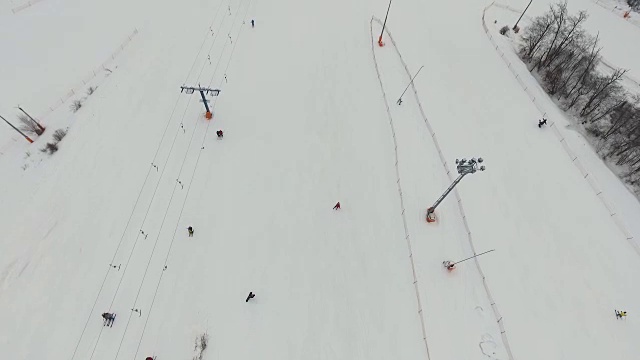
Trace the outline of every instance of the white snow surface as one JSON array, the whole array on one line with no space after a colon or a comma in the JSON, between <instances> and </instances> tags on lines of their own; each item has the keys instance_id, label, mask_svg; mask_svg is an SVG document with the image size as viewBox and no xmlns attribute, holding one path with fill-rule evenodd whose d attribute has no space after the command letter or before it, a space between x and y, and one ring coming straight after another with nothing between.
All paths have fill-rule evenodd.
<instances>
[{"instance_id":1,"label":"white snow surface","mask_svg":"<svg viewBox=\"0 0 640 360\"><path fill-rule=\"evenodd\" d=\"M481 15L488 2L411 0L393 3L390 14L384 48L374 44L382 28L372 17L384 19L386 1L186 0L180 2L43 0L13 12L28 1L12 0L1 4L0 114L14 122L18 104L47 126L47 132L30 145L4 125L0 129L0 359L187 359L195 357L194 339L205 332L210 338L202 359L610 359L632 359L640 357L640 290L637 285L640 257L632 245L640 236L640 203L568 126L561 130L619 212L633 239L627 238L550 130L536 127L540 114L483 31ZM603 11L590 19L590 27L601 29L605 57L638 77L640 54L636 46L640 31L588 0L574 0L569 6ZM425 211L450 184L455 158L483 156L488 170L468 176L437 209L437 223L425 223ZM219 97L209 97L214 119L207 120L198 94L179 93L181 84L222 89ZM39 152L56 128L70 129L53 156ZM492 34L514 14L492 8L488 14ZM447 272L441 261L460 260L490 249L496 250ZM570 125L550 100L542 104L557 125ZM396 101L419 66L423 69L399 106ZM102 327L101 312L116 312L114 327ZM543 11L549 3L535 1L530 16ZM614 308L629 311L627 320L615 320ZM76 99L83 99L83 107L74 114L68 107ZM527 4L504 0L504 4L522 9ZM522 78L536 86L522 65ZM187 237L187 226L194 226L195 237ZM214 133L221 128L226 135L220 141ZM250 290L257 296L244 302ZM342 210L331 209L340 200Z\"/></svg>"}]
</instances>

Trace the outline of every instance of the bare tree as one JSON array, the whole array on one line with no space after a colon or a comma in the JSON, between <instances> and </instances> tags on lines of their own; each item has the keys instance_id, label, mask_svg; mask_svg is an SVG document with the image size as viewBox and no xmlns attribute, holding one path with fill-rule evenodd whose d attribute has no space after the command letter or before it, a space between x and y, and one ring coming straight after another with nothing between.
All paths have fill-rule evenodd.
<instances>
[{"instance_id":1,"label":"bare tree","mask_svg":"<svg viewBox=\"0 0 640 360\"><path fill-rule=\"evenodd\" d=\"M552 35L551 43L546 47L546 51L544 51L542 55L538 57L537 63L534 67L535 70L539 70L542 65L543 61L547 56L550 51L554 48L556 42L565 28L565 24L567 16L567 4L565 0L555 5L551 5L550 10L551 15L553 19L553 23L552 27L554 32Z\"/></svg>"},{"instance_id":2,"label":"bare tree","mask_svg":"<svg viewBox=\"0 0 640 360\"><path fill-rule=\"evenodd\" d=\"M547 35L553 24L553 17L547 13L534 19L532 25L528 27L522 38L525 45L521 49L521 55L525 60L530 61L543 40Z\"/></svg>"},{"instance_id":3,"label":"bare tree","mask_svg":"<svg viewBox=\"0 0 640 360\"><path fill-rule=\"evenodd\" d=\"M580 112L580 116L586 116L590 114L600 106L606 99L616 96L620 96L622 92L622 88L619 84L620 80L628 70L616 69L609 77L601 76L597 77L596 85L591 95L587 100Z\"/></svg>"},{"instance_id":4,"label":"bare tree","mask_svg":"<svg viewBox=\"0 0 640 360\"><path fill-rule=\"evenodd\" d=\"M551 5L548 12L534 19L522 34L522 44L518 52L523 61L529 65L529 69L538 73L546 91L551 95L557 97L566 110L572 110L589 133L598 140L597 150L605 159L609 159L626 169L621 175L624 180L638 187L636 192L640 195L640 94L634 95L628 93L620 83L628 70L614 69L610 72L602 73L598 70L601 63L599 40L599 34L594 37L586 34L582 26L587 17L586 12L580 12L575 15L568 14L566 0L555 4ZM632 0L639 4L640 0Z\"/></svg>"},{"instance_id":5,"label":"bare tree","mask_svg":"<svg viewBox=\"0 0 640 360\"><path fill-rule=\"evenodd\" d=\"M586 12L582 11L576 16L569 16L562 30L563 38L555 47L551 46L542 64L548 68L564 49L573 42L576 37L582 37L583 33L581 30L581 25L588 17Z\"/></svg>"},{"instance_id":6,"label":"bare tree","mask_svg":"<svg viewBox=\"0 0 640 360\"><path fill-rule=\"evenodd\" d=\"M561 87L564 97L570 97L574 90L587 74L592 73L600 60L600 56L599 56L601 48L597 48L599 41L599 34L594 38L588 38L579 46L579 50L583 55L587 52L583 50L590 48L589 55L586 56L582 55L577 65L577 72L573 72L574 76L568 77ZM566 91L571 81L575 81L572 87L568 92Z\"/></svg>"}]
</instances>

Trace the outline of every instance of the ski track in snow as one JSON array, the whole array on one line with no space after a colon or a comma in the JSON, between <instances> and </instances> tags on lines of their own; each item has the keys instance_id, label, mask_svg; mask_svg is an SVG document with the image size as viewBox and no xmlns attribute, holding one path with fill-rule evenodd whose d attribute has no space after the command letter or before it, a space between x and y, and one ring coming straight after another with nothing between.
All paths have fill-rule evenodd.
<instances>
[{"instance_id":1,"label":"ski track in snow","mask_svg":"<svg viewBox=\"0 0 640 360\"><path fill-rule=\"evenodd\" d=\"M416 269L413 258L413 253L411 244L411 240L407 224L405 213L404 201L401 183L400 172L398 165L399 160L398 153L398 144L395 131L393 118L391 112L387 95L382 80L376 56L376 42L374 37L373 28L374 17L370 22L371 46L373 59L377 75L379 81L392 134L394 149L396 177L401 208L401 216L404 227L405 237L407 244L413 279L414 286L418 309L418 313L421 324L422 335L424 340L427 358L430 359L430 356L425 323L418 287L418 281L416 273ZM390 36L388 29L386 29L387 34ZM374 19L378 22L380 20Z\"/></svg>"},{"instance_id":2,"label":"ski track in snow","mask_svg":"<svg viewBox=\"0 0 640 360\"><path fill-rule=\"evenodd\" d=\"M45 0L30 0L28 1L27 1L23 4L15 7L11 9L12 13L15 14L32 6Z\"/></svg>"},{"instance_id":3,"label":"ski track in snow","mask_svg":"<svg viewBox=\"0 0 640 360\"><path fill-rule=\"evenodd\" d=\"M395 149L396 165L395 163L398 186L398 190L401 203L404 204L401 182L400 173L398 169L398 145L395 132L393 118L381 76L376 56L376 42L374 37L373 26L374 21L382 27L382 21L372 16L371 23L371 31L372 53L375 66L391 128ZM510 359L514 359L503 324L503 319L498 310L485 278L478 259L474 257L474 262L477 270L481 277L484 289L489 300L498 325L501 331L503 343ZM447 162L439 145L435 134L423 109L421 102L414 84L412 82L409 88L411 88L421 115L432 139L440 160L448 177L451 182L455 179L447 166ZM402 215L414 278L414 283L418 300L420 318L423 326L423 332L427 354L429 354L425 324L418 288L418 284L411 246L409 232L407 228L404 205L402 205ZM476 253L471 233L467 222L461 198L456 188L451 192L456 196L459 211L462 218L467 235L467 239L475 256ZM388 26L383 30L389 38L394 50L405 69L408 81L413 77L403 59L395 41L392 36ZM488 341L482 340L480 348L486 356L485 347L482 345ZM481 335L483 338L487 336L490 338L490 335ZM495 342L491 341L495 349ZM475 307L483 309L479 306Z\"/></svg>"}]
</instances>

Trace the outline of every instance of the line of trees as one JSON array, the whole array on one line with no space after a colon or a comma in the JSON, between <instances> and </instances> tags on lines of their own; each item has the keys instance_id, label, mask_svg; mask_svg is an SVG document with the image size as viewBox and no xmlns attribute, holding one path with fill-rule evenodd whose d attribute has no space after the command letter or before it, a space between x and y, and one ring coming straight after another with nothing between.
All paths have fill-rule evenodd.
<instances>
[{"instance_id":1,"label":"line of trees","mask_svg":"<svg viewBox=\"0 0 640 360\"><path fill-rule=\"evenodd\" d=\"M601 59L598 35L592 36L586 33L582 26L587 18L587 13L583 11L573 14L568 13L566 0L550 6L549 11L533 20L523 33L519 56L529 65L529 70L537 74L544 87L549 94L556 97L565 110L574 114L592 135L599 139L598 150L603 157L614 161L616 165L622 166L626 170L621 174L623 179L640 188L640 96L628 93L621 84L627 70L619 69L604 69L600 65Z\"/></svg>"}]
</instances>

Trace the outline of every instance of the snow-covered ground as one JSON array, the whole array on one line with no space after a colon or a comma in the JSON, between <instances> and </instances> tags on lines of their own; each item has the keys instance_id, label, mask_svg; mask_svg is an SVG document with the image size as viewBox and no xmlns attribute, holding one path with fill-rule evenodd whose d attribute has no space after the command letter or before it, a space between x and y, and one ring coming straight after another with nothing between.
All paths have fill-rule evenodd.
<instances>
[{"instance_id":1,"label":"snow-covered ground","mask_svg":"<svg viewBox=\"0 0 640 360\"><path fill-rule=\"evenodd\" d=\"M0 113L13 118L18 104L35 113L48 128L70 127L53 157L38 151L51 136L51 130L31 145L2 126L0 250L0 356L21 359L143 359L154 354L159 360L194 357L194 339L206 331L210 341L202 359L300 358L401 359L510 359L570 359L636 358L640 353L638 311L640 292L633 279L640 269L640 258L553 133L536 128L540 113L484 33L481 17L487 2L394 2L387 25L396 45L385 34L385 48L375 44L381 25L370 17L384 18L385 1L317 2L247 0L155 2L44 0L15 13L10 10L26 2L13 1L0 7L1 46L9 56L0 57ZM635 239L640 238L636 222L640 205L586 145L577 150L578 134L571 144L606 192ZM455 158L483 156L488 171L467 176L437 210L438 223L426 224L425 211L455 177ZM198 95L180 93L179 85L206 85L223 91L210 99L215 115L208 122ZM68 102L50 110L71 88L86 97L80 111L71 113ZM496 250L447 273L440 262L473 256L473 252ZM119 314L113 327L103 327L100 314L108 310ZM396 101L419 66L425 66L401 103ZM566 121L549 101L548 111L558 125ZM88 75L98 89L88 98L84 93ZM616 321L613 309L630 311L626 321ZM619 31L603 13L600 26ZM107 61L111 72L91 77ZM531 16L547 7L537 1ZM257 294L249 303L243 301L250 290ZM187 237L187 226L195 227L194 238ZM214 136L217 129L224 129L224 140ZM494 8L491 16L507 16ZM339 200L342 210L330 209Z\"/></svg>"}]
</instances>

